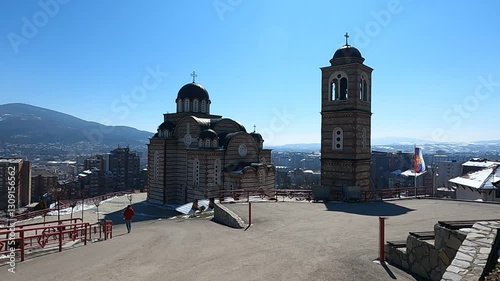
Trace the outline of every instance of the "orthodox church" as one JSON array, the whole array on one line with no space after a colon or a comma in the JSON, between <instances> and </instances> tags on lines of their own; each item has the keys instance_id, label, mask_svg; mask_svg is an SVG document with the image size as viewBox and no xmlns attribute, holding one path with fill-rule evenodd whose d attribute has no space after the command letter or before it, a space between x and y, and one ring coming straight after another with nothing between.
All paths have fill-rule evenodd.
<instances>
[{"instance_id":1,"label":"orthodox church","mask_svg":"<svg viewBox=\"0 0 500 281\"><path fill-rule=\"evenodd\" d=\"M255 131L249 133L242 124L234 120L210 113L211 102L208 92L203 86L195 82L196 75L193 71L193 82L185 85L179 90L176 100L176 113L164 114L163 122L158 128L157 132L150 140L148 146L148 179L149 183L148 200L155 203L166 204L181 204L199 199L218 198L222 191L227 191L239 189L273 189L275 182L275 167L271 165L271 150L263 148L263 137Z\"/></svg>"}]
</instances>

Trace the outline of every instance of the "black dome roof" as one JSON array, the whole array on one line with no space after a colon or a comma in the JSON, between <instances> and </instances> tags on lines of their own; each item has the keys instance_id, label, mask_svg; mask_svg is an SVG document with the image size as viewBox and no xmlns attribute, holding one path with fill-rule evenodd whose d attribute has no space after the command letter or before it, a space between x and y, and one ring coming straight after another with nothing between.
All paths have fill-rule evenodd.
<instances>
[{"instance_id":1,"label":"black dome roof","mask_svg":"<svg viewBox=\"0 0 500 281\"><path fill-rule=\"evenodd\" d=\"M199 136L199 138L203 139L206 138L211 138L209 139L217 138L218 136L216 132L214 130L210 129L205 129L207 130L202 131Z\"/></svg>"},{"instance_id":2,"label":"black dome roof","mask_svg":"<svg viewBox=\"0 0 500 281\"><path fill-rule=\"evenodd\" d=\"M159 127L160 130L173 130L175 128L175 124L173 122L169 121L166 121L162 123Z\"/></svg>"},{"instance_id":3,"label":"black dome roof","mask_svg":"<svg viewBox=\"0 0 500 281\"><path fill-rule=\"evenodd\" d=\"M348 58L346 57L355 58L362 58L362 56L359 50L356 48L350 45L344 45L335 52L333 58L331 59L344 58Z\"/></svg>"},{"instance_id":4,"label":"black dome roof","mask_svg":"<svg viewBox=\"0 0 500 281\"><path fill-rule=\"evenodd\" d=\"M183 99L187 98L190 99L207 100L209 99L209 96L207 90L201 85L197 83L193 82L185 85L179 90L178 94L177 99Z\"/></svg>"},{"instance_id":5,"label":"black dome roof","mask_svg":"<svg viewBox=\"0 0 500 281\"><path fill-rule=\"evenodd\" d=\"M258 144L262 142L263 142L263 138L261 134L254 132L250 133L250 134L255 140Z\"/></svg>"}]
</instances>

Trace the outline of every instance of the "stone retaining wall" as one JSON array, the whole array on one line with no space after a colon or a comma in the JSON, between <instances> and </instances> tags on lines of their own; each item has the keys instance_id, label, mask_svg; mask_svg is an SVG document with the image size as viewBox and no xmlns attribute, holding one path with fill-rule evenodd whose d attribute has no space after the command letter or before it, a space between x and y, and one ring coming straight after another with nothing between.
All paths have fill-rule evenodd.
<instances>
[{"instance_id":1,"label":"stone retaining wall","mask_svg":"<svg viewBox=\"0 0 500 281\"><path fill-rule=\"evenodd\" d=\"M500 221L485 221L474 224L467 236L459 248L457 253L451 264L446 270L442 279L444 281L457 281L461 280L465 281L474 280L478 280L483 274L483 272L489 260L495 257L495 247L493 246L498 245L499 236L497 238L500 227Z\"/></svg>"},{"instance_id":2,"label":"stone retaining wall","mask_svg":"<svg viewBox=\"0 0 500 281\"><path fill-rule=\"evenodd\" d=\"M396 249L386 244L386 260L390 263L424 278L431 280L440 280L447 268L451 263L467 234L460 231L446 229L437 224L434 226L435 234L434 246L425 240L421 240L413 236L409 235L406 241L406 248L404 251Z\"/></svg>"},{"instance_id":3,"label":"stone retaining wall","mask_svg":"<svg viewBox=\"0 0 500 281\"><path fill-rule=\"evenodd\" d=\"M241 218L236 214L232 211L227 208L220 203L215 203L214 208L214 216L213 220L224 225L235 228L244 228L245 224Z\"/></svg>"}]
</instances>

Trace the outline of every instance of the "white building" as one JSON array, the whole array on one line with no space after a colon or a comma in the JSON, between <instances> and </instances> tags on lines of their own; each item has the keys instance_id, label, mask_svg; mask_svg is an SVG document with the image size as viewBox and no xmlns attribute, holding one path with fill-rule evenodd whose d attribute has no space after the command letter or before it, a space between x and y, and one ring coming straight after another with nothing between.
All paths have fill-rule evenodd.
<instances>
[{"instance_id":1,"label":"white building","mask_svg":"<svg viewBox=\"0 0 500 281\"><path fill-rule=\"evenodd\" d=\"M500 192L499 188L500 184L500 163L496 162L496 164L490 166L452 179L450 181L451 185L456 191L456 198L459 199L473 200L494 201L500 202Z\"/></svg>"}]
</instances>

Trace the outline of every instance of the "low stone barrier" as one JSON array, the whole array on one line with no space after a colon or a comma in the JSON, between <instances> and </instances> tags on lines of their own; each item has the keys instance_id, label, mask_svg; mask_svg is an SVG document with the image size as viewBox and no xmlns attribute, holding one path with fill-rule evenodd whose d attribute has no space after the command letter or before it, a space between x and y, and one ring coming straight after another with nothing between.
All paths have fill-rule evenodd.
<instances>
[{"instance_id":1,"label":"low stone barrier","mask_svg":"<svg viewBox=\"0 0 500 281\"><path fill-rule=\"evenodd\" d=\"M232 211L225 207L223 204L219 203L215 203L214 208L214 216L213 220L224 225L235 228L244 228L245 224L241 218L236 214Z\"/></svg>"},{"instance_id":2,"label":"low stone barrier","mask_svg":"<svg viewBox=\"0 0 500 281\"><path fill-rule=\"evenodd\" d=\"M421 240L416 237L410 235L407 237L405 250L394 248L388 245L385 246L386 258L388 262L410 272L429 280L440 280L448 267L451 263L467 234L460 231L448 229L436 224L434 228L435 235L434 246L425 240Z\"/></svg>"},{"instance_id":3,"label":"low stone barrier","mask_svg":"<svg viewBox=\"0 0 500 281\"><path fill-rule=\"evenodd\" d=\"M494 254L495 246L498 246L499 240L498 234L500 227L500 221L485 221L475 223L459 248L457 253L451 264L446 270L442 279L444 281L453 281L462 280L464 281L477 280L482 276L489 259L495 256Z\"/></svg>"}]
</instances>

